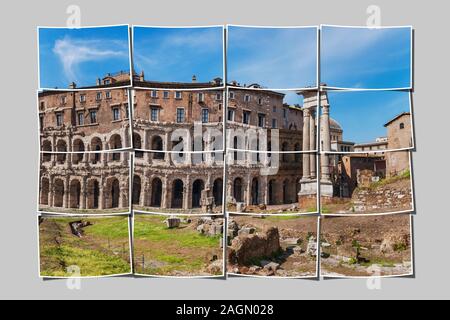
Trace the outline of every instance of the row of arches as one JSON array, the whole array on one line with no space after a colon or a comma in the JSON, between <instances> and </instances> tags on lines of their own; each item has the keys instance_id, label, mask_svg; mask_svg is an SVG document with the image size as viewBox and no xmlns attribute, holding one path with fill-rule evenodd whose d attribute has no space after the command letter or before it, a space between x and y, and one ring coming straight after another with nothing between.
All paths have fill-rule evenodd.
<instances>
[{"instance_id":1,"label":"row of arches","mask_svg":"<svg viewBox=\"0 0 450 320\"><path fill-rule=\"evenodd\" d=\"M45 207L79 209L99 209L118 208L126 206L125 194L128 190L121 190L119 179L115 177L106 178L104 187L98 178L90 178L85 182L79 179L71 179L68 183L62 178L57 177L52 180L48 177L42 177L40 187L40 205Z\"/></svg>"},{"instance_id":2,"label":"row of arches","mask_svg":"<svg viewBox=\"0 0 450 320\"><path fill-rule=\"evenodd\" d=\"M44 153L47 152L62 152L60 153L56 153L55 159L57 163L62 164L66 162L68 149L66 140L62 139L57 140L54 149L51 141L47 139L42 141L43 160L44 162L51 161L52 157L52 153ZM85 159L84 157L89 155L82 152L87 151L85 143L81 138L75 138L72 143L72 149L70 152L74 152L71 159L73 164L77 164ZM123 149L122 138L120 134L113 134L110 138L108 144L110 150L119 149ZM93 137L89 143L89 151L101 151L105 149L102 140L98 137ZM100 161L100 153L92 153L90 160L94 164ZM120 153L112 153L112 160L116 161L120 160Z\"/></svg>"},{"instance_id":3,"label":"row of arches","mask_svg":"<svg viewBox=\"0 0 450 320\"><path fill-rule=\"evenodd\" d=\"M167 188L167 190L164 190L162 179L156 177L151 180L149 190L143 190L143 180L139 175L135 175L133 179L133 188L132 203L135 205L142 205L151 207L162 208L184 209L193 208L200 208L202 203L202 192L205 188L205 182L201 179L194 180L189 188L182 179L174 179ZM212 196L214 199L215 206L219 206L223 204L223 178L218 178L213 181L212 188Z\"/></svg>"}]
</instances>

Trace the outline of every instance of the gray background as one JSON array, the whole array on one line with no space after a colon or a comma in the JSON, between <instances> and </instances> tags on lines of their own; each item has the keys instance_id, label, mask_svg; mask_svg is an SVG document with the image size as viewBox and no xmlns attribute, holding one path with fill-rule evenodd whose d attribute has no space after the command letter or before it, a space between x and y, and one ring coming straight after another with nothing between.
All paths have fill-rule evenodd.
<instances>
[{"instance_id":1,"label":"gray background","mask_svg":"<svg viewBox=\"0 0 450 320\"><path fill-rule=\"evenodd\" d=\"M253 299L384 298L449 298L448 268L450 264L447 243L450 225L450 215L447 204L449 196L448 130L450 114L447 93L449 62L448 27L449 1L320 1L206 0L174 1L170 0L152 1L22 1L17 0L3 5L1 12L1 59L3 75L1 79L1 120L2 152L0 156L1 165L0 276L0 298L136 298L187 299L194 298ZM37 192L38 150L38 135L35 92L37 86L36 25L64 26L67 18L66 9L69 4L78 4L82 10L81 25L94 25L126 23L148 25L201 25L216 24L293 25L337 24L348 25L366 25L366 7L372 3L381 6L382 25L413 25L416 31L415 60L415 90L414 99L417 151L413 156L417 211L415 224L416 278L385 279L381 281L382 290L367 290L366 280L329 280L325 281L256 279L203 280L141 279L124 278L92 279L82 281L80 290L68 290L65 281L41 281L37 274L37 238L35 214Z\"/></svg>"}]
</instances>

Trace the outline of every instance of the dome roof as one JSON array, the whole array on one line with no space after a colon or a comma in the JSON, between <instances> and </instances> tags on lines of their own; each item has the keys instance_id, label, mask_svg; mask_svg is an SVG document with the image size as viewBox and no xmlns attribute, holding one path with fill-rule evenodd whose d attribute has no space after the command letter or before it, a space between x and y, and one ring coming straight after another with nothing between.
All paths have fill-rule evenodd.
<instances>
[{"instance_id":1,"label":"dome roof","mask_svg":"<svg viewBox=\"0 0 450 320\"><path fill-rule=\"evenodd\" d=\"M342 128L340 124L335 120L331 118L330 119L330 128L338 130L342 130Z\"/></svg>"}]
</instances>

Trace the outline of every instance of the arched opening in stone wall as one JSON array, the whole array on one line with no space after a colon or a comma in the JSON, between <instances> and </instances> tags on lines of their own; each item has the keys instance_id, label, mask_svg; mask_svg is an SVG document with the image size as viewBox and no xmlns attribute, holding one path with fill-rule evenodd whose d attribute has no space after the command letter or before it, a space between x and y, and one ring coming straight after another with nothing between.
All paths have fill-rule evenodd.
<instances>
[{"instance_id":1,"label":"arched opening in stone wall","mask_svg":"<svg viewBox=\"0 0 450 320\"><path fill-rule=\"evenodd\" d=\"M118 208L119 206L120 192L120 185L118 179L114 178L110 178L108 182L107 183L106 206L108 208Z\"/></svg>"},{"instance_id":2,"label":"arched opening in stone wall","mask_svg":"<svg viewBox=\"0 0 450 320\"><path fill-rule=\"evenodd\" d=\"M63 140L58 140L57 144L57 148L56 148L58 152L62 152L64 153L58 153L57 156L57 162L60 164L64 164L66 160L66 155L64 152L67 152L67 145L65 141Z\"/></svg>"},{"instance_id":3,"label":"arched opening in stone wall","mask_svg":"<svg viewBox=\"0 0 450 320\"><path fill-rule=\"evenodd\" d=\"M153 207L161 207L162 201L162 181L158 178L154 178L151 185L151 198L150 205Z\"/></svg>"},{"instance_id":4,"label":"arched opening in stone wall","mask_svg":"<svg viewBox=\"0 0 450 320\"><path fill-rule=\"evenodd\" d=\"M243 186L242 179L240 178L235 178L233 185L233 196L236 202L243 202L243 198L242 194L243 190Z\"/></svg>"},{"instance_id":5,"label":"arched opening in stone wall","mask_svg":"<svg viewBox=\"0 0 450 320\"><path fill-rule=\"evenodd\" d=\"M183 204L183 197L184 185L182 180L178 179L173 182L172 193L172 200L171 207L174 208L182 208Z\"/></svg>"},{"instance_id":6,"label":"arched opening in stone wall","mask_svg":"<svg viewBox=\"0 0 450 320\"><path fill-rule=\"evenodd\" d=\"M83 160L84 153L81 153L85 151L85 147L83 141L80 139L75 139L73 142L73 151L79 153L74 153L72 156L72 160L74 164L77 164Z\"/></svg>"},{"instance_id":7,"label":"arched opening in stone wall","mask_svg":"<svg viewBox=\"0 0 450 320\"><path fill-rule=\"evenodd\" d=\"M142 149L142 140L140 134L136 133L133 133L133 145L134 149ZM135 157L138 158L143 158L144 153L141 151L135 151Z\"/></svg>"},{"instance_id":8,"label":"arched opening in stone wall","mask_svg":"<svg viewBox=\"0 0 450 320\"><path fill-rule=\"evenodd\" d=\"M100 190L99 183L96 179L92 179L88 181L87 192L87 208L92 209L97 209L99 208L99 204Z\"/></svg>"},{"instance_id":9,"label":"arched opening in stone wall","mask_svg":"<svg viewBox=\"0 0 450 320\"><path fill-rule=\"evenodd\" d=\"M42 178L41 181L41 187L40 200L40 204L43 205L48 205L49 189L49 179L47 178Z\"/></svg>"},{"instance_id":10,"label":"arched opening in stone wall","mask_svg":"<svg viewBox=\"0 0 450 320\"><path fill-rule=\"evenodd\" d=\"M223 180L220 178L219 178L215 180L213 184L213 195L216 207L223 204Z\"/></svg>"},{"instance_id":11,"label":"arched opening in stone wall","mask_svg":"<svg viewBox=\"0 0 450 320\"><path fill-rule=\"evenodd\" d=\"M101 158L101 154L102 153L98 152L102 150L102 142L100 138L96 137L93 137L91 141L91 151L97 151L96 153L92 153L91 160L93 164L100 162Z\"/></svg>"},{"instance_id":12,"label":"arched opening in stone wall","mask_svg":"<svg viewBox=\"0 0 450 320\"><path fill-rule=\"evenodd\" d=\"M55 179L54 184L54 201L53 206L56 207L63 207L64 203L64 193L65 191L64 184L63 180L59 179Z\"/></svg>"},{"instance_id":13,"label":"arched opening in stone wall","mask_svg":"<svg viewBox=\"0 0 450 320\"><path fill-rule=\"evenodd\" d=\"M296 163L300 163L302 160L302 154L300 153L295 153L295 161ZM295 146L295 151L301 151L301 148L299 143L296 143Z\"/></svg>"},{"instance_id":14,"label":"arched opening in stone wall","mask_svg":"<svg viewBox=\"0 0 450 320\"><path fill-rule=\"evenodd\" d=\"M121 149L122 147L122 139L120 135L119 134L115 134L111 136L110 141L110 148L113 150ZM120 161L121 152L116 152L114 153L112 153L112 161Z\"/></svg>"},{"instance_id":15,"label":"arched opening in stone wall","mask_svg":"<svg viewBox=\"0 0 450 320\"><path fill-rule=\"evenodd\" d=\"M161 137L157 135L153 137L151 141L151 149L157 151L163 151L163 141ZM164 158L164 152L156 152L154 153L153 154L153 159L158 160L163 160Z\"/></svg>"},{"instance_id":16,"label":"arched opening in stone wall","mask_svg":"<svg viewBox=\"0 0 450 320\"><path fill-rule=\"evenodd\" d=\"M201 195L202 191L204 188L204 182L200 179L198 179L194 181L192 188L192 208L197 208L201 207Z\"/></svg>"},{"instance_id":17,"label":"arched opening in stone wall","mask_svg":"<svg viewBox=\"0 0 450 320\"><path fill-rule=\"evenodd\" d=\"M282 156L282 161L284 162L288 162L289 160L289 154L287 153L283 153ZM282 150L280 150L284 152L288 151L289 147L288 149L288 144L287 142L283 142L282 145Z\"/></svg>"},{"instance_id":18,"label":"arched opening in stone wall","mask_svg":"<svg viewBox=\"0 0 450 320\"><path fill-rule=\"evenodd\" d=\"M290 203L289 190L289 183L287 179L283 181L283 203L286 204Z\"/></svg>"},{"instance_id":19,"label":"arched opening in stone wall","mask_svg":"<svg viewBox=\"0 0 450 320\"><path fill-rule=\"evenodd\" d=\"M270 180L268 184L268 201L269 205L274 205L276 203L275 196L275 182L274 180Z\"/></svg>"},{"instance_id":20,"label":"arched opening in stone wall","mask_svg":"<svg viewBox=\"0 0 450 320\"><path fill-rule=\"evenodd\" d=\"M257 205L259 202L259 182L258 178L254 177L252 181L251 192L251 204L253 205Z\"/></svg>"},{"instance_id":21,"label":"arched opening in stone wall","mask_svg":"<svg viewBox=\"0 0 450 320\"><path fill-rule=\"evenodd\" d=\"M52 150L52 143L48 140L46 140L42 142L42 151L45 152L51 152ZM51 161L51 153L43 153L42 156L42 160L43 162L47 162Z\"/></svg>"},{"instance_id":22,"label":"arched opening in stone wall","mask_svg":"<svg viewBox=\"0 0 450 320\"><path fill-rule=\"evenodd\" d=\"M79 181L75 179L70 182L69 189L69 207L72 208L80 208L81 198L81 185Z\"/></svg>"},{"instance_id":23,"label":"arched opening in stone wall","mask_svg":"<svg viewBox=\"0 0 450 320\"><path fill-rule=\"evenodd\" d=\"M136 205L139 205L140 201L141 191L141 180L140 176L136 175L134 175L133 180L133 190L132 199L132 203Z\"/></svg>"}]
</instances>

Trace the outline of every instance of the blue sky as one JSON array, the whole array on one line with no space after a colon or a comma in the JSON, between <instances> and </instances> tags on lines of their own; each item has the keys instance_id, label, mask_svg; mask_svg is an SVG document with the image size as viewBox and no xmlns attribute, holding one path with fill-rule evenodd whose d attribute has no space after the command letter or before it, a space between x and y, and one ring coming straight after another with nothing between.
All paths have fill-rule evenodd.
<instances>
[{"instance_id":1,"label":"blue sky","mask_svg":"<svg viewBox=\"0 0 450 320\"><path fill-rule=\"evenodd\" d=\"M323 27L321 35L321 81L331 87L376 89L383 88L403 88L410 87L411 53L411 28L407 27L374 29L362 28L328 27Z\"/></svg>"},{"instance_id":2,"label":"blue sky","mask_svg":"<svg viewBox=\"0 0 450 320\"><path fill-rule=\"evenodd\" d=\"M134 43L133 60L136 73L144 71L146 80L159 81L182 82L191 82L193 75L196 75L198 82L208 82L218 77L223 78L223 27L176 28L134 27L133 37Z\"/></svg>"},{"instance_id":3,"label":"blue sky","mask_svg":"<svg viewBox=\"0 0 450 320\"><path fill-rule=\"evenodd\" d=\"M343 136L343 140L359 143L370 142L374 141L377 137L385 137L387 132L384 124L402 112L410 112L409 97L409 93L402 91L356 91L348 92L329 92L328 97L330 105L330 117L337 121L342 127L344 131Z\"/></svg>"},{"instance_id":4,"label":"blue sky","mask_svg":"<svg viewBox=\"0 0 450 320\"><path fill-rule=\"evenodd\" d=\"M241 85L257 83L267 88L276 88L280 89L299 88L316 85L317 53L317 28L265 28L237 27L229 26L228 31L227 64L228 80L237 80Z\"/></svg>"},{"instance_id":5,"label":"blue sky","mask_svg":"<svg viewBox=\"0 0 450 320\"><path fill-rule=\"evenodd\" d=\"M130 71L128 32L128 26L115 26L113 27L103 27L74 29L64 28L39 28L39 35L40 88L67 88L70 82L75 82L78 87L85 86L95 85L97 78L101 78L108 73L114 73L120 71Z\"/></svg>"}]
</instances>

